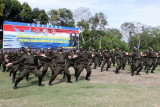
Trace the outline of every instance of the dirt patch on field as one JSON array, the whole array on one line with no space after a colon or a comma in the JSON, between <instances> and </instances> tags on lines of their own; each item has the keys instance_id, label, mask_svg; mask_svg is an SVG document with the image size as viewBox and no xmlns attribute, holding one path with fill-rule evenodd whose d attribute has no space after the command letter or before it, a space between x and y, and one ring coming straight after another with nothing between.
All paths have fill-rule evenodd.
<instances>
[{"instance_id":1,"label":"dirt patch on field","mask_svg":"<svg viewBox=\"0 0 160 107\"><path fill-rule=\"evenodd\" d=\"M100 83L115 84L131 84L146 85L155 86L160 85L160 75L159 73L151 74L153 73L146 74L145 72L141 72L140 75L131 76L131 72L128 70L120 70L120 73L119 74L115 74L115 68L110 68L109 71L106 71L104 68L103 72L100 72L100 67L97 67L97 69L92 69L92 74L90 78L91 78L91 82L98 83L102 82ZM81 77L85 76L86 75L86 71L85 70L81 73ZM70 68L71 73L73 74L74 72L73 68Z\"/></svg>"}]
</instances>

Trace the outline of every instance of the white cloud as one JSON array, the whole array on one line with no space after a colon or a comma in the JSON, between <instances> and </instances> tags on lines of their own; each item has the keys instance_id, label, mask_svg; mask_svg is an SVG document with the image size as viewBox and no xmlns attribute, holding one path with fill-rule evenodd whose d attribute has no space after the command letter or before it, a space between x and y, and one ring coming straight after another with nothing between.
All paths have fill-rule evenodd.
<instances>
[{"instance_id":1,"label":"white cloud","mask_svg":"<svg viewBox=\"0 0 160 107\"><path fill-rule=\"evenodd\" d=\"M160 25L160 13L159 15L160 7L157 5L149 5L145 6L136 10L138 14L136 15L135 13L135 20L138 20L143 23L149 25L156 26Z\"/></svg>"},{"instance_id":2,"label":"white cloud","mask_svg":"<svg viewBox=\"0 0 160 107\"><path fill-rule=\"evenodd\" d=\"M82 0L84 1L76 0L77 1L73 0L33 0L35 1L31 0L19 0L21 3L26 2L30 4L28 5L32 5L30 6L35 8L36 7L43 9L44 8L45 10L49 10L53 8L53 9L56 8L66 8L73 9L73 10L79 7L92 7L92 5L97 1L91 0Z\"/></svg>"},{"instance_id":3,"label":"white cloud","mask_svg":"<svg viewBox=\"0 0 160 107\"><path fill-rule=\"evenodd\" d=\"M21 3L26 2L33 8L37 7L41 9L45 9L47 13L50 9L66 8L70 9L73 11L78 8L81 7L85 7L89 8L92 13L93 14L97 12L102 12L108 17L109 27L113 27L120 28L121 24L125 22L134 22L132 21L143 23L141 24L145 24L153 26L159 26L160 24L160 15L159 13L160 9L158 0L117 0L19 0Z\"/></svg>"},{"instance_id":4,"label":"white cloud","mask_svg":"<svg viewBox=\"0 0 160 107\"><path fill-rule=\"evenodd\" d=\"M124 14L122 11L123 16L122 16L118 18L113 18L113 19L118 21L119 22L123 23L124 22L133 22L133 21L142 23L143 24L154 26L159 26L160 24L160 18L159 20L160 16L159 11L160 11L160 7L156 5L145 5L147 6L137 7L136 7L129 11L124 12Z\"/></svg>"}]
</instances>

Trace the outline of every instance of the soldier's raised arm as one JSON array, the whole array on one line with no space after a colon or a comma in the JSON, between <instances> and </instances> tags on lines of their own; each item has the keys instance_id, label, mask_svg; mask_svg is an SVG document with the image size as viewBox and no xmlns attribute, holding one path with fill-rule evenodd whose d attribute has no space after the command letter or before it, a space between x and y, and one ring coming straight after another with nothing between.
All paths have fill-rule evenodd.
<instances>
[{"instance_id":1,"label":"soldier's raised arm","mask_svg":"<svg viewBox=\"0 0 160 107\"><path fill-rule=\"evenodd\" d=\"M15 61L9 64L15 65L23 62L24 62L25 58L25 55L23 55L20 59Z\"/></svg>"}]
</instances>

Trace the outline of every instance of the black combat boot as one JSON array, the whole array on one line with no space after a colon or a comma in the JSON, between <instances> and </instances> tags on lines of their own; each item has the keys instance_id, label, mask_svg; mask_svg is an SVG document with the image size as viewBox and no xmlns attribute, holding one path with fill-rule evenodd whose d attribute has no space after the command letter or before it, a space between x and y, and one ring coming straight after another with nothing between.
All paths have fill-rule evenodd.
<instances>
[{"instance_id":1,"label":"black combat boot","mask_svg":"<svg viewBox=\"0 0 160 107\"><path fill-rule=\"evenodd\" d=\"M67 76L68 82L66 83L73 83L71 80L71 76L69 76L71 75Z\"/></svg>"},{"instance_id":2,"label":"black combat boot","mask_svg":"<svg viewBox=\"0 0 160 107\"><path fill-rule=\"evenodd\" d=\"M150 72L147 70L146 73L147 74Z\"/></svg>"},{"instance_id":3,"label":"black combat boot","mask_svg":"<svg viewBox=\"0 0 160 107\"><path fill-rule=\"evenodd\" d=\"M134 73L132 71L131 76L134 76Z\"/></svg>"},{"instance_id":4,"label":"black combat boot","mask_svg":"<svg viewBox=\"0 0 160 107\"><path fill-rule=\"evenodd\" d=\"M74 83L72 81L68 81L67 83Z\"/></svg>"},{"instance_id":5,"label":"black combat boot","mask_svg":"<svg viewBox=\"0 0 160 107\"><path fill-rule=\"evenodd\" d=\"M9 74L10 78L11 76L11 71Z\"/></svg>"},{"instance_id":6,"label":"black combat boot","mask_svg":"<svg viewBox=\"0 0 160 107\"><path fill-rule=\"evenodd\" d=\"M142 75L138 73L141 71L140 70L138 70L136 74L137 75Z\"/></svg>"},{"instance_id":7,"label":"black combat boot","mask_svg":"<svg viewBox=\"0 0 160 107\"><path fill-rule=\"evenodd\" d=\"M115 74L119 74L119 72L116 68Z\"/></svg>"},{"instance_id":8,"label":"black combat boot","mask_svg":"<svg viewBox=\"0 0 160 107\"><path fill-rule=\"evenodd\" d=\"M117 68L115 71L115 74L117 74Z\"/></svg>"},{"instance_id":9,"label":"black combat boot","mask_svg":"<svg viewBox=\"0 0 160 107\"><path fill-rule=\"evenodd\" d=\"M17 89L17 85L15 85L14 84L13 89Z\"/></svg>"},{"instance_id":10,"label":"black combat boot","mask_svg":"<svg viewBox=\"0 0 160 107\"><path fill-rule=\"evenodd\" d=\"M101 69L101 72L103 72L103 69Z\"/></svg>"},{"instance_id":11,"label":"black combat boot","mask_svg":"<svg viewBox=\"0 0 160 107\"><path fill-rule=\"evenodd\" d=\"M85 80L89 81L91 80L87 77L86 76Z\"/></svg>"},{"instance_id":12,"label":"black combat boot","mask_svg":"<svg viewBox=\"0 0 160 107\"><path fill-rule=\"evenodd\" d=\"M44 84L38 84L38 86L44 86Z\"/></svg>"},{"instance_id":13,"label":"black combat boot","mask_svg":"<svg viewBox=\"0 0 160 107\"><path fill-rule=\"evenodd\" d=\"M119 70L117 70L117 74L119 74Z\"/></svg>"},{"instance_id":14,"label":"black combat boot","mask_svg":"<svg viewBox=\"0 0 160 107\"><path fill-rule=\"evenodd\" d=\"M106 71L109 71L107 66Z\"/></svg>"},{"instance_id":15,"label":"black combat boot","mask_svg":"<svg viewBox=\"0 0 160 107\"><path fill-rule=\"evenodd\" d=\"M134 70L131 71L131 76L134 76Z\"/></svg>"},{"instance_id":16,"label":"black combat boot","mask_svg":"<svg viewBox=\"0 0 160 107\"><path fill-rule=\"evenodd\" d=\"M50 82L47 84L50 86L54 85Z\"/></svg>"},{"instance_id":17,"label":"black combat boot","mask_svg":"<svg viewBox=\"0 0 160 107\"><path fill-rule=\"evenodd\" d=\"M136 75L142 75L138 73L140 72L137 72Z\"/></svg>"},{"instance_id":18,"label":"black combat boot","mask_svg":"<svg viewBox=\"0 0 160 107\"><path fill-rule=\"evenodd\" d=\"M44 86L44 84L41 84L43 77L41 76L37 78L39 79L38 86Z\"/></svg>"},{"instance_id":19,"label":"black combat boot","mask_svg":"<svg viewBox=\"0 0 160 107\"><path fill-rule=\"evenodd\" d=\"M151 73L155 73L152 69L151 72Z\"/></svg>"},{"instance_id":20,"label":"black combat boot","mask_svg":"<svg viewBox=\"0 0 160 107\"><path fill-rule=\"evenodd\" d=\"M78 82L78 78L77 76L75 81Z\"/></svg>"},{"instance_id":21,"label":"black combat boot","mask_svg":"<svg viewBox=\"0 0 160 107\"><path fill-rule=\"evenodd\" d=\"M12 81L13 82L15 82L15 78L13 76Z\"/></svg>"}]
</instances>

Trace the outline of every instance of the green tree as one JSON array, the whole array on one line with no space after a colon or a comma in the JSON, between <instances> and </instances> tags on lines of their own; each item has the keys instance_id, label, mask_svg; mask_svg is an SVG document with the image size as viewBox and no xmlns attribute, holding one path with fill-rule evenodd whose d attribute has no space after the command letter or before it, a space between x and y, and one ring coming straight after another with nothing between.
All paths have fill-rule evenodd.
<instances>
[{"instance_id":1,"label":"green tree","mask_svg":"<svg viewBox=\"0 0 160 107\"><path fill-rule=\"evenodd\" d=\"M75 23L73 19L73 15L71 11L71 10L65 8L61 8L57 10L53 9L48 12L50 18L50 22L51 20L53 25L62 26L74 27L75 25L74 26Z\"/></svg>"},{"instance_id":2,"label":"green tree","mask_svg":"<svg viewBox=\"0 0 160 107\"><path fill-rule=\"evenodd\" d=\"M19 15L19 20L23 22L32 23L33 22L32 11L31 7L27 4L29 3L24 2L21 6L21 11Z\"/></svg>"},{"instance_id":3,"label":"green tree","mask_svg":"<svg viewBox=\"0 0 160 107\"><path fill-rule=\"evenodd\" d=\"M19 1L15 0L4 0L5 7L3 12L3 16L4 20L17 21L18 21L19 14L21 10L21 5Z\"/></svg>"},{"instance_id":4,"label":"green tree","mask_svg":"<svg viewBox=\"0 0 160 107\"><path fill-rule=\"evenodd\" d=\"M108 48L106 49L112 49L118 47L123 50L125 51L129 51L128 50L127 44L123 41L122 40L122 34L119 30L114 28L109 28L111 29L107 29L106 34L104 35L106 38L107 44L105 44L109 46L103 46Z\"/></svg>"},{"instance_id":5,"label":"green tree","mask_svg":"<svg viewBox=\"0 0 160 107\"><path fill-rule=\"evenodd\" d=\"M92 16L89 20L90 33L89 37L92 38L93 38L92 40L91 38L90 46L88 47L94 47L95 46L94 42L94 37L95 38L99 37L101 35L97 32L99 31L103 31L103 33L106 29L105 28L108 23L106 17L103 13L99 12L100 13L96 13L93 17Z\"/></svg>"},{"instance_id":6,"label":"green tree","mask_svg":"<svg viewBox=\"0 0 160 107\"><path fill-rule=\"evenodd\" d=\"M46 14L45 10L41 10L39 16L38 15L38 20L39 20L41 24L47 24L49 19L47 14Z\"/></svg>"},{"instance_id":7,"label":"green tree","mask_svg":"<svg viewBox=\"0 0 160 107\"><path fill-rule=\"evenodd\" d=\"M58 19L59 21L59 14L58 10L54 9L53 9L49 11L48 14L50 18L50 20L51 20L53 25L58 25L59 23Z\"/></svg>"},{"instance_id":8,"label":"green tree","mask_svg":"<svg viewBox=\"0 0 160 107\"><path fill-rule=\"evenodd\" d=\"M0 0L0 16L3 16L3 12L5 7L4 0Z\"/></svg>"},{"instance_id":9,"label":"green tree","mask_svg":"<svg viewBox=\"0 0 160 107\"><path fill-rule=\"evenodd\" d=\"M94 16L89 19L90 27L92 30L105 30L105 28L108 23L106 19L106 17L101 11L100 13L96 13L95 16Z\"/></svg>"},{"instance_id":10,"label":"green tree","mask_svg":"<svg viewBox=\"0 0 160 107\"><path fill-rule=\"evenodd\" d=\"M38 16L40 15L40 9L38 8L34 8L32 11L32 15L33 19L34 19L38 20Z\"/></svg>"},{"instance_id":11,"label":"green tree","mask_svg":"<svg viewBox=\"0 0 160 107\"><path fill-rule=\"evenodd\" d=\"M142 32L141 33L137 33L129 38L128 45L129 49L132 50L134 46L138 46L139 44L139 40L140 42L140 51L144 51L148 49L150 47L152 47L156 50L154 51L159 51L160 49L160 43L159 45L160 37L160 28L156 27L152 27L144 25L142 28Z\"/></svg>"},{"instance_id":12,"label":"green tree","mask_svg":"<svg viewBox=\"0 0 160 107\"><path fill-rule=\"evenodd\" d=\"M89 29L89 25L88 21L82 20L80 21L79 21L77 25L79 28L81 32L80 35L80 44L84 44L87 39L89 39L89 35L90 33Z\"/></svg>"}]
</instances>

